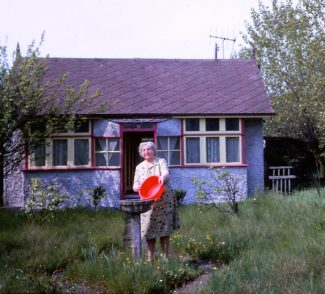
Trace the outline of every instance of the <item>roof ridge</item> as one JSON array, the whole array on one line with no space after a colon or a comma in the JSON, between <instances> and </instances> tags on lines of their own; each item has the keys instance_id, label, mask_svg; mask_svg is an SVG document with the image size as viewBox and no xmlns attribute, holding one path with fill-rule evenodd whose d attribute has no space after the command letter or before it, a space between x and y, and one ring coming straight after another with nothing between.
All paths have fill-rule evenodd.
<instances>
[{"instance_id":1,"label":"roof ridge","mask_svg":"<svg viewBox=\"0 0 325 294\"><path fill-rule=\"evenodd\" d=\"M161 58L110 58L88 57L48 57L49 60L74 60L95 61L170 61L179 62L177 61L183 62L188 61L188 62L192 61L207 62L217 62L215 63L222 62L247 62L256 61L253 59L238 59L234 58L230 59L219 59L215 60L215 59L193 58Z\"/></svg>"}]
</instances>

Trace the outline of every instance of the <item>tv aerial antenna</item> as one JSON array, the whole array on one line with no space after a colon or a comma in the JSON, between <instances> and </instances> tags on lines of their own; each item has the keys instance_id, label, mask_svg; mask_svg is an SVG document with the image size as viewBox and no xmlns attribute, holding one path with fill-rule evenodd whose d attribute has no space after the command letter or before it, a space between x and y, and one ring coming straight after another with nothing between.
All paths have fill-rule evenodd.
<instances>
[{"instance_id":1,"label":"tv aerial antenna","mask_svg":"<svg viewBox=\"0 0 325 294\"><path fill-rule=\"evenodd\" d=\"M210 38L213 38L222 40L222 46L223 60L224 58L224 52L225 54L224 47L224 42L227 41L232 41L233 43L232 51L233 51L234 45L236 41L236 38L233 39L219 36L210 35ZM216 42L216 44L216 60L217 58L217 53L218 47ZM232 55L232 52L231 53Z\"/></svg>"}]
</instances>

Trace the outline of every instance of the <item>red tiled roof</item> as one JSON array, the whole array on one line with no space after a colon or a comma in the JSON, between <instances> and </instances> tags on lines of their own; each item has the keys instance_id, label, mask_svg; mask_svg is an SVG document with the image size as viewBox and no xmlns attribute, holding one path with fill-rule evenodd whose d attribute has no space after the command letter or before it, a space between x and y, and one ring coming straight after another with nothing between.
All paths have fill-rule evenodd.
<instances>
[{"instance_id":1,"label":"red tiled roof","mask_svg":"<svg viewBox=\"0 0 325 294\"><path fill-rule=\"evenodd\" d=\"M75 86L79 85L85 80L90 81L90 93L98 89L102 92L99 101L108 101L109 106L114 99L119 102L100 113L118 117L131 116L136 117L158 115L166 116L189 115L239 115L244 116L249 115L262 116L274 114L258 68L254 60L181 60L157 59L89 59L67 58L49 58L48 63L48 71L47 78L53 78L64 73L69 73L69 83Z\"/></svg>"}]
</instances>

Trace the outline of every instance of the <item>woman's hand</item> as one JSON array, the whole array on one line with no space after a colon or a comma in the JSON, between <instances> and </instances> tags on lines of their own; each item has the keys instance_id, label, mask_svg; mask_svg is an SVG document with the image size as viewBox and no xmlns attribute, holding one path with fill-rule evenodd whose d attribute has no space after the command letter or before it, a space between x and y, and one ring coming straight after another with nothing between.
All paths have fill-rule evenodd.
<instances>
[{"instance_id":1,"label":"woman's hand","mask_svg":"<svg viewBox=\"0 0 325 294\"><path fill-rule=\"evenodd\" d=\"M139 192L140 188L141 188L141 184L135 184L133 188L133 189L135 192Z\"/></svg>"},{"instance_id":2,"label":"woman's hand","mask_svg":"<svg viewBox=\"0 0 325 294\"><path fill-rule=\"evenodd\" d=\"M158 183L163 184L164 184L164 177L163 176L159 176Z\"/></svg>"}]
</instances>

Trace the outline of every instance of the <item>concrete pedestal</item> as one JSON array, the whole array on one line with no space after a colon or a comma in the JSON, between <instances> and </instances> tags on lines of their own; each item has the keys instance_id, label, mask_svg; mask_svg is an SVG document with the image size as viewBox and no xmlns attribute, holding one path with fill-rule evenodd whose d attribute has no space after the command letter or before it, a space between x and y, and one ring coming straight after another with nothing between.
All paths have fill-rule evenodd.
<instances>
[{"instance_id":1,"label":"concrete pedestal","mask_svg":"<svg viewBox=\"0 0 325 294\"><path fill-rule=\"evenodd\" d=\"M128 225L129 232L131 236L131 244L133 257L137 258L141 257L141 225L140 214L150 210L151 204L155 201L151 200L129 199L125 200L120 200L120 210L127 213Z\"/></svg>"}]
</instances>

